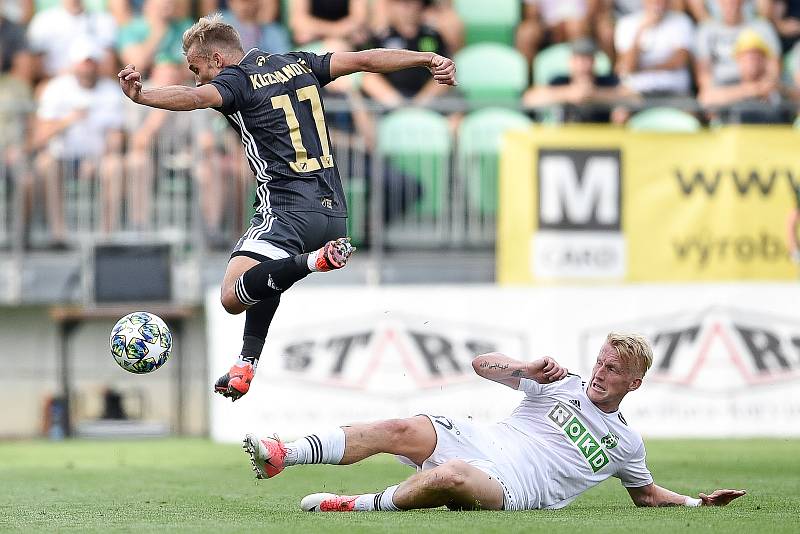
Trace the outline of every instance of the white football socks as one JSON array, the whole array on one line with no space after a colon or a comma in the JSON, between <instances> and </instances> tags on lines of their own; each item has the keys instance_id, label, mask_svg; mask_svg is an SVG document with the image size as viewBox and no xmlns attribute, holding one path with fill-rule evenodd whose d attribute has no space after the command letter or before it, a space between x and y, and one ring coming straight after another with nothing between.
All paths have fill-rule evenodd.
<instances>
[{"instance_id":1,"label":"white football socks","mask_svg":"<svg viewBox=\"0 0 800 534\"><path fill-rule=\"evenodd\" d=\"M318 256L322 249L318 249L318 250L308 253L307 261L307 265L308 269L312 272L316 272L317 270L316 263Z\"/></svg>"},{"instance_id":2,"label":"white football socks","mask_svg":"<svg viewBox=\"0 0 800 534\"><path fill-rule=\"evenodd\" d=\"M387 488L382 492L375 494L365 494L357 496L355 503L355 511L401 511L393 502L393 497L398 485L394 485Z\"/></svg>"},{"instance_id":3,"label":"white football socks","mask_svg":"<svg viewBox=\"0 0 800 534\"><path fill-rule=\"evenodd\" d=\"M287 453L283 463L287 466L302 464L339 464L344 456L345 442L345 434L341 426L318 433L309 435L284 445Z\"/></svg>"}]
</instances>

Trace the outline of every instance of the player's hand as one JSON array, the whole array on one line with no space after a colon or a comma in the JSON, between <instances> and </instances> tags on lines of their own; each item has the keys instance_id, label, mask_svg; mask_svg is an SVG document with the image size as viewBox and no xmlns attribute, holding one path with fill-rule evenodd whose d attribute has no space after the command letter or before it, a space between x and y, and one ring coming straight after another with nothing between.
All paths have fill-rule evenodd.
<instances>
[{"instance_id":1,"label":"player's hand","mask_svg":"<svg viewBox=\"0 0 800 534\"><path fill-rule=\"evenodd\" d=\"M733 500L746 494L745 490L718 489L709 495L702 493L698 494L703 506L725 506Z\"/></svg>"},{"instance_id":2,"label":"player's hand","mask_svg":"<svg viewBox=\"0 0 800 534\"><path fill-rule=\"evenodd\" d=\"M124 67L118 74L120 85L125 95L133 101L137 102L140 95L142 87L141 78L141 74L137 71L133 65L129 64Z\"/></svg>"},{"instance_id":3,"label":"player's hand","mask_svg":"<svg viewBox=\"0 0 800 534\"><path fill-rule=\"evenodd\" d=\"M456 67L454 62L449 58L436 54L432 54L428 68L436 81L440 84L454 86L458 84L455 77L456 73Z\"/></svg>"},{"instance_id":4,"label":"player's hand","mask_svg":"<svg viewBox=\"0 0 800 534\"><path fill-rule=\"evenodd\" d=\"M529 364L526 376L541 384L548 384L562 379L567 376L568 372L567 368L562 367L553 359L549 357L545 357L534 361Z\"/></svg>"}]
</instances>

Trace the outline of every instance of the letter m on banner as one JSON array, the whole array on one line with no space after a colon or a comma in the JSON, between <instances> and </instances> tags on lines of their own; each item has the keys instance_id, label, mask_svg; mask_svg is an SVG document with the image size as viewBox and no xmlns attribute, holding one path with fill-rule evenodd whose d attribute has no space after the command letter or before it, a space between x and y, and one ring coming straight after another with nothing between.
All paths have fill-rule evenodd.
<instances>
[{"instance_id":1,"label":"letter m on banner","mask_svg":"<svg viewBox=\"0 0 800 534\"><path fill-rule=\"evenodd\" d=\"M619 150L570 150L540 149L538 161L539 191L539 229L606 231L619 231L621 227L621 155Z\"/></svg>"}]
</instances>

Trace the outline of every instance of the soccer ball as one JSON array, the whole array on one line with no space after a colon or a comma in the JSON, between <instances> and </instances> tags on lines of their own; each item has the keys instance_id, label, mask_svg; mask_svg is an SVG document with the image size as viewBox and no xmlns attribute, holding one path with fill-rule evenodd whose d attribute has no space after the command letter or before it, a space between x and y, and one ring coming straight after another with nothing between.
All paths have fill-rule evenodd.
<instances>
[{"instance_id":1,"label":"soccer ball","mask_svg":"<svg viewBox=\"0 0 800 534\"><path fill-rule=\"evenodd\" d=\"M111 332L110 341L110 351L117 364L127 371L138 374L149 373L161 367L169 358L172 345L172 336L170 330L161 318L149 312L139 311L125 316L118 321Z\"/></svg>"}]
</instances>

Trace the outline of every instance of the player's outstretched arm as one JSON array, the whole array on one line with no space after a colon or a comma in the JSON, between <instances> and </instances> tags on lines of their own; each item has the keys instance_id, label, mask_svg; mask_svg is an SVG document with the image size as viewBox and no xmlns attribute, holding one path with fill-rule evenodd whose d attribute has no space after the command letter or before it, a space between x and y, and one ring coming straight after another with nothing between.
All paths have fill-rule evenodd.
<instances>
[{"instance_id":1,"label":"player's outstretched arm","mask_svg":"<svg viewBox=\"0 0 800 534\"><path fill-rule=\"evenodd\" d=\"M476 373L482 377L508 386L514 389L519 389L520 378L528 378L542 384L546 384L560 380L567 376L568 370L560 365L553 359L549 357L542 358L529 362L523 362L495 352L480 355L473 359L472 366Z\"/></svg>"},{"instance_id":2,"label":"player's outstretched arm","mask_svg":"<svg viewBox=\"0 0 800 534\"><path fill-rule=\"evenodd\" d=\"M725 506L733 500L746 494L746 490L719 489L708 495L701 492L698 498L679 494L667 489L651 483L649 485L637 488L626 488L636 506L645 507L680 506L696 507L701 506Z\"/></svg>"},{"instance_id":3,"label":"player's outstretched arm","mask_svg":"<svg viewBox=\"0 0 800 534\"><path fill-rule=\"evenodd\" d=\"M137 103L151 107L175 111L187 111L222 106L223 100L218 90L212 84L207 84L196 87L191 87L179 85L174 85L155 88L144 89L141 80L141 75L134 66L129 64L118 73L120 85L126 96Z\"/></svg>"},{"instance_id":4,"label":"player's outstretched arm","mask_svg":"<svg viewBox=\"0 0 800 534\"><path fill-rule=\"evenodd\" d=\"M386 49L379 48L355 52L339 52L332 54L330 64L330 74L334 78L357 72L388 73L415 67L425 67L429 69L435 81L444 85L457 85L455 63L449 58L430 52L420 52L401 49Z\"/></svg>"}]
</instances>

